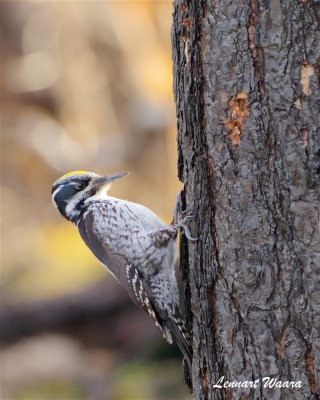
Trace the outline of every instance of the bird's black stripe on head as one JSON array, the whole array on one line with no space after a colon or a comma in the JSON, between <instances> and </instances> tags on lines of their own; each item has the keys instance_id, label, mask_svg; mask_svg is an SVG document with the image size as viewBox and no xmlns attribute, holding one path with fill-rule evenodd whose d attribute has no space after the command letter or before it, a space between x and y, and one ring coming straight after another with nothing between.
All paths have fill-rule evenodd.
<instances>
[{"instance_id":1,"label":"bird's black stripe on head","mask_svg":"<svg viewBox=\"0 0 320 400\"><path fill-rule=\"evenodd\" d=\"M52 188L51 194L53 194L57 189L63 185L70 184L72 185L73 184L75 185L79 183L83 183L87 186L89 183L91 178L87 176L80 176L82 175L79 176L67 177L64 179L59 180L55 182Z\"/></svg>"},{"instance_id":2,"label":"bird's black stripe on head","mask_svg":"<svg viewBox=\"0 0 320 400\"><path fill-rule=\"evenodd\" d=\"M66 218L73 221L72 214L67 215L67 207L69 203L75 195L79 192L83 191L90 181L92 177L84 176L69 176L56 181L53 185L51 193L53 197L53 201L57 208L60 213ZM79 199L79 203L74 205L74 216L78 215L81 211L82 206L84 203L84 198ZM76 186L80 184L84 184L83 189ZM91 196L91 192L86 195Z\"/></svg>"},{"instance_id":3,"label":"bird's black stripe on head","mask_svg":"<svg viewBox=\"0 0 320 400\"><path fill-rule=\"evenodd\" d=\"M66 215L66 208L68 203L68 199L69 199L76 193L75 190L74 186L66 185L60 185L55 188L56 192L53 197L53 200L58 210L64 217L68 219Z\"/></svg>"}]
</instances>

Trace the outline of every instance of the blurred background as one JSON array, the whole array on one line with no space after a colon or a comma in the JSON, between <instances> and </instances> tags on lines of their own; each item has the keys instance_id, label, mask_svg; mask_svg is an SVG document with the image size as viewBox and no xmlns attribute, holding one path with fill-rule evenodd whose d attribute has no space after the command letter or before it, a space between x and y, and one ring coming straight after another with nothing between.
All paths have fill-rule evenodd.
<instances>
[{"instance_id":1,"label":"blurred background","mask_svg":"<svg viewBox=\"0 0 320 400\"><path fill-rule=\"evenodd\" d=\"M0 2L1 68L1 310L0 318L1 400L91 399L123 400L191 399L182 381L182 359L176 347L167 345L149 318L132 304L124 292L84 245L74 227L60 217L51 202L51 185L58 177L69 171L82 169L104 174L130 171L130 176L116 183L110 194L147 205L167 222L171 221L176 194L180 187L176 174L176 124L172 90L172 71L170 33L172 14L172 1L2 1Z\"/></svg>"}]
</instances>

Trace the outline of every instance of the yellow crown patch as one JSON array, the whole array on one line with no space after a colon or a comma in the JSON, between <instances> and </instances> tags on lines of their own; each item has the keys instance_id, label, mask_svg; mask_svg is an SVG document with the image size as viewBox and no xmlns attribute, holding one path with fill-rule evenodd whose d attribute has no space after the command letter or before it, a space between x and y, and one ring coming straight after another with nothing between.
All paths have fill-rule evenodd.
<instances>
[{"instance_id":1,"label":"yellow crown patch","mask_svg":"<svg viewBox=\"0 0 320 400\"><path fill-rule=\"evenodd\" d=\"M59 180L64 179L70 176L74 176L87 174L88 172L89 171L84 171L81 170L77 171L73 171L66 174L60 177Z\"/></svg>"}]
</instances>

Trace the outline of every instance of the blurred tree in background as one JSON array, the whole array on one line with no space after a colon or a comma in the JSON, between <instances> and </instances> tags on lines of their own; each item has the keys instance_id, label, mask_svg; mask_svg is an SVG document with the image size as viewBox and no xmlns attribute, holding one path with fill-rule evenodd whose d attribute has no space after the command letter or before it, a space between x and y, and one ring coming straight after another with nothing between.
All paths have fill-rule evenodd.
<instances>
[{"instance_id":1,"label":"blurred tree in background","mask_svg":"<svg viewBox=\"0 0 320 400\"><path fill-rule=\"evenodd\" d=\"M67 171L81 169L104 173L131 171L131 176L114 186L111 194L147 205L167 221L171 220L175 196L180 187L176 175L176 125L172 91L172 71L170 36L172 5L170 1L135 2L129 1L67 2L2 1L0 5L1 53L2 64L1 83L2 248L1 367L1 398L6 400L27 399L182 399L190 397L182 383L181 360L174 347L167 346L150 320L131 304L126 295L82 243L76 230L59 216L52 205L50 193L52 182Z\"/></svg>"}]
</instances>

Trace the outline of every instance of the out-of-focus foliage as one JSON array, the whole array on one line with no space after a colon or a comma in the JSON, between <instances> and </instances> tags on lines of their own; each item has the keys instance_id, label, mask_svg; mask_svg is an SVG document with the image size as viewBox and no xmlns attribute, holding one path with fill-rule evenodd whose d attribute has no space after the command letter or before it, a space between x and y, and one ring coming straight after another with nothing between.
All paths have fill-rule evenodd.
<instances>
[{"instance_id":1,"label":"out-of-focus foliage","mask_svg":"<svg viewBox=\"0 0 320 400\"><path fill-rule=\"evenodd\" d=\"M62 221L56 224L46 225L44 222L34 233L34 239L32 245L32 271L28 268L20 270L10 291L10 295L25 296L34 299L44 298L49 296L73 292L77 290L82 286L95 281L105 275L104 268L97 268L97 262L90 252L84 245L75 227Z\"/></svg>"},{"instance_id":2,"label":"out-of-focus foliage","mask_svg":"<svg viewBox=\"0 0 320 400\"><path fill-rule=\"evenodd\" d=\"M181 365L174 360L164 360L160 363L153 360L148 356L145 345L136 358L126 363L119 361L119 353L115 350L94 349L85 347L75 340L58 335L42 335L24 341L2 351L2 362L6 365L1 376L6 383L7 389L12 393L11 397L3 397L17 400L86 399L110 399L121 400L134 399L138 400L161 399L188 399L185 388L177 384L181 379Z\"/></svg>"},{"instance_id":3,"label":"out-of-focus foliage","mask_svg":"<svg viewBox=\"0 0 320 400\"><path fill-rule=\"evenodd\" d=\"M89 285L105 277L107 273L81 241L75 228L61 219L51 203L51 185L60 175L72 170L84 169L106 174L129 170L131 174L112 188L111 194L147 205L169 223L171 218L176 194L180 187L176 177L175 108L173 103L170 34L172 6L170 1L0 1L0 24L2 69L0 78L1 100L1 233L2 267L1 272L2 308L83 291ZM154 358L132 361L139 353L142 343L135 343L135 353L127 354L122 348L89 348L76 337L59 333L51 333L22 340L2 349L2 398L9 400L22 399L115 399L190 398L181 383L182 377L180 361ZM159 333L155 347L163 343ZM152 323L145 317L145 324Z\"/></svg>"}]
</instances>

